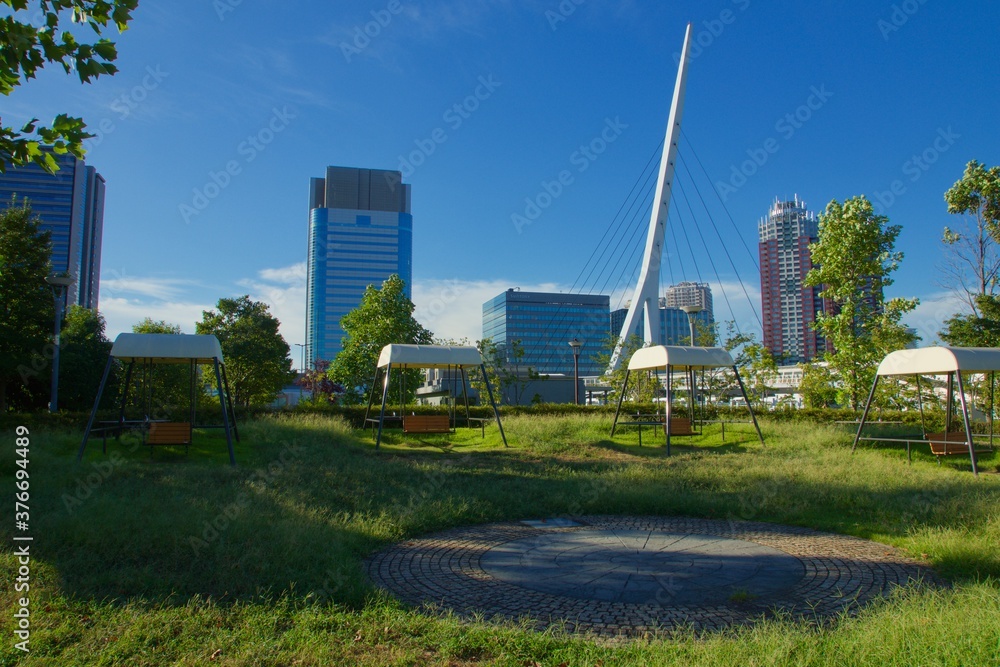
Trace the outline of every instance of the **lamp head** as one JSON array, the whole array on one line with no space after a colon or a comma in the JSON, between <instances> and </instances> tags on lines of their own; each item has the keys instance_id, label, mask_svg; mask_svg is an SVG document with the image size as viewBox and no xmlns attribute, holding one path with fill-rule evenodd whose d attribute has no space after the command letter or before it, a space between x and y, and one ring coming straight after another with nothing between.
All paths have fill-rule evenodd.
<instances>
[{"instance_id":1,"label":"lamp head","mask_svg":"<svg viewBox=\"0 0 1000 667\"><path fill-rule=\"evenodd\" d=\"M75 282L75 279L71 275L64 273L54 273L47 276L45 279L48 284L55 287L67 288Z\"/></svg>"}]
</instances>

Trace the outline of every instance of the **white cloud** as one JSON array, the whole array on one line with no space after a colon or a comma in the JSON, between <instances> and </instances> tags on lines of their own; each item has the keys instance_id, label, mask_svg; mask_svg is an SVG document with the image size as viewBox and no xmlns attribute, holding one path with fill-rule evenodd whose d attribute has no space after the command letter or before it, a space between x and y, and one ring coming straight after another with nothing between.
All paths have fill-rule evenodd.
<instances>
[{"instance_id":1,"label":"white cloud","mask_svg":"<svg viewBox=\"0 0 1000 667\"><path fill-rule=\"evenodd\" d=\"M194 280L185 279L129 276L124 269L120 270L111 269L102 274L100 290L101 297L123 297L127 295L139 295L161 300L168 300L178 297L191 287L197 284Z\"/></svg>"},{"instance_id":2,"label":"white cloud","mask_svg":"<svg viewBox=\"0 0 1000 667\"><path fill-rule=\"evenodd\" d=\"M122 272L111 270L102 277L99 307L107 322L107 335L113 339L118 333L131 331L133 325L147 317L180 325L184 333L194 333L195 323L202 320L203 311L214 309L220 286L212 286L210 296L205 294L206 290L195 281L136 276L127 276ZM306 274L305 262L283 267L261 269L256 277L237 280L228 296L236 296L246 293L253 299L267 304L272 314L280 320L280 332L291 348L292 358L297 361L299 357L295 343L304 343Z\"/></svg>"},{"instance_id":3,"label":"white cloud","mask_svg":"<svg viewBox=\"0 0 1000 667\"><path fill-rule=\"evenodd\" d=\"M415 317L423 326L432 331L437 338L459 340L464 338L474 342L482 337L482 304L510 288L519 287L525 291L542 291L549 292L568 291L566 287L553 283L547 283L531 285L507 280L452 280L433 279L413 282L413 300L415 307Z\"/></svg>"},{"instance_id":4,"label":"white cloud","mask_svg":"<svg viewBox=\"0 0 1000 667\"><path fill-rule=\"evenodd\" d=\"M916 309L904 317L903 322L908 326L915 328L921 340L918 345L925 346L932 345L939 342L938 334L944 327L944 322L956 314L968 312L969 306L962 299L952 292L940 291L921 297L920 302Z\"/></svg>"},{"instance_id":5,"label":"white cloud","mask_svg":"<svg viewBox=\"0 0 1000 667\"><path fill-rule=\"evenodd\" d=\"M300 262L289 266L275 269L264 269L258 272L258 276L263 280L273 282L304 286L307 275L307 271L306 262Z\"/></svg>"},{"instance_id":6,"label":"white cloud","mask_svg":"<svg viewBox=\"0 0 1000 667\"><path fill-rule=\"evenodd\" d=\"M186 280L131 276L113 271L103 279L100 307L107 321L109 338L131 330L132 325L147 317L180 325L185 333L194 333L194 323L201 320L203 311L214 309L220 286L212 286L210 295L201 285ZM482 304L511 288L543 292L570 292L569 286L557 283L528 283L506 279L484 280L427 279L414 281L413 292L416 319L441 339L476 341L482 337ZM261 269L254 277L242 278L232 283L231 297L246 293L254 300L266 303L281 323L280 331L288 344L296 367L299 361L299 351L295 344L305 342L306 269L305 261L287 266ZM748 303L739 284L730 282L712 284L717 322L736 319L744 331L760 331L753 309L759 306L759 292L756 287L746 286L753 304ZM610 295L612 310L627 302L633 287L615 289ZM734 308L732 314L721 295L723 285Z\"/></svg>"},{"instance_id":7,"label":"white cloud","mask_svg":"<svg viewBox=\"0 0 1000 667\"><path fill-rule=\"evenodd\" d=\"M296 344L305 344L306 271L306 263L302 262L284 267L259 270L257 279L243 279L236 283L250 294L251 299L265 303L269 306L270 311L280 322L279 330L290 348L295 368L299 366L300 354Z\"/></svg>"},{"instance_id":8,"label":"white cloud","mask_svg":"<svg viewBox=\"0 0 1000 667\"><path fill-rule=\"evenodd\" d=\"M203 311L212 308L212 304L178 301L132 299L107 295L100 296L99 309L106 321L106 335L113 340L119 333L131 332L133 326L148 317L180 326L183 333L194 333L194 323L201 320Z\"/></svg>"}]
</instances>

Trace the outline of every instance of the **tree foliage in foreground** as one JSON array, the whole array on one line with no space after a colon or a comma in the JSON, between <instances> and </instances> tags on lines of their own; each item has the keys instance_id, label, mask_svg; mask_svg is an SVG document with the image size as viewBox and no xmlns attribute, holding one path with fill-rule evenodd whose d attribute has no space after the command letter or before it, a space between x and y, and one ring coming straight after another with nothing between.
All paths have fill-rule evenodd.
<instances>
[{"instance_id":1,"label":"tree foliage in foreground","mask_svg":"<svg viewBox=\"0 0 1000 667\"><path fill-rule=\"evenodd\" d=\"M417 322L413 315L414 305L406 294L404 281L394 273L382 283L381 289L369 284L359 306L341 319L341 326L345 332L341 351L332 363L329 374L332 380L345 387L344 401L348 403L357 403L368 398L375 372L378 355L384 346L390 344L432 344L434 335ZM390 388L389 399L392 404L411 400L423 374L418 370L403 371L403 396L399 396L399 375L394 372Z\"/></svg>"},{"instance_id":2,"label":"tree foliage in foreground","mask_svg":"<svg viewBox=\"0 0 1000 667\"><path fill-rule=\"evenodd\" d=\"M196 324L196 334L213 334L220 340L230 389L235 404L240 406L265 405L273 401L282 388L294 379L289 346L279 332L280 322L270 313L267 304L252 301L247 294L235 299L222 298L217 302L217 311L203 311L203 321ZM214 371L208 375L210 384L215 385Z\"/></svg>"},{"instance_id":3,"label":"tree foliage in foreground","mask_svg":"<svg viewBox=\"0 0 1000 667\"><path fill-rule=\"evenodd\" d=\"M40 220L26 203L19 206L12 200L0 214L0 413L6 412L8 405L8 391L22 391L30 381L51 372L50 360L51 354L50 344L54 320L54 301L51 289L45 280L50 271L51 242L49 232L40 230Z\"/></svg>"},{"instance_id":4,"label":"tree foliage in foreground","mask_svg":"<svg viewBox=\"0 0 1000 667\"><path fill-rule=\"evenodd\" d=\"M28 0L0 0L1 4L13 10L9 15L0 17L0 94L7 96L48 64L58 64L67 74L76 72L82 84L104 75L113 75L118 71L113 62L118 58L115 44L102 36L112 25L120 32L125 31L139 0L41 0L33 3ZM0 174L9 165L20 166L34 161L52 174L59 168L54 156L69 153L78 157L83 157L83 141L89 137L82 119L59 113L49 126L40 125L37 118L30 120L19 129L0 124ZM90 42L77 33L85 32L85 25L100 39ZM77 24L66 30L67 22ZM51 151L42 150L44 146L52 147Z\"/></svg>"},{"instance_id":5,"label":"tree foliage in foreground","mask_svg":"<svg viewBox=\"0 0 1000 667\"><path fill-rule=\"evenodd\" d=\"M887 353L903 348L915 338L900 322L902 316L914 309L919 303L917 299L894 298L886 301L883 290L893 284L891 276L904 256L893 248L902 227L888 224L887 216L876 215L869 200L862 196L846 200L843 204L833 199L820 216L819 241L810 246L814 267L805 278L803 285L822 288L820 296L834 301L833 312L818 314L815 326L834 346L834 351L825 357L840 378L839 402L856 410L862 404L873 381L877 365Z\"/></svg>"}]
</instances>

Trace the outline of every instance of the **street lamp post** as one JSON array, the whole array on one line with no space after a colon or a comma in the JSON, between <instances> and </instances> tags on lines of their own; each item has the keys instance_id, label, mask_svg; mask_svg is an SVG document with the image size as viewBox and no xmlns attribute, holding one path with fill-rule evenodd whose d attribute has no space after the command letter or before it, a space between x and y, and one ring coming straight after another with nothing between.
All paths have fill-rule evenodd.
<instances>
[{"instance_id":1,"label":"street lamp post","mask_svg":"<svg viewBox=\"0 0 1000 667\"><path fill-rule=\"evenodd\" d=\"M680 307L687 315L690 333L690 346L696 346L695 325L695 319L696 315L705 309L699 305L685 305Z\"/></svg>"},{"instance_id":2,"label":"street lamp post","mask_svg":"<svg viewBox=\"0 0 1000 667\"><path fill-rule=\"evenodd\" d=\"M74 282L74 278L66 274L53 274L46 277L46 281L51 287L53 292L55 305L54 344L50 401L49 406L50 412L54 413L58 411L58 387L60 352L61 321L63 314L65 296L69 287Z\"/></svg>"},{"instance_id":3,"label":"street lamp post","mask_svg":"<svg viewBox=\"0 0 1000 667\"><path fill-rule=\"evenodd\" d=\"M300 372L305 372L304 361L304 352L305 344L300 344L296 343L295 345L301 348L300 351Z\"/></svg>"},{"instance_id":4,"label":"street lamp post","mask_svg":"<svg viewBox=\"0 0 1000 667\"><path fill-rule=\"evenodd\" d=\"M574 403L579 406L579 370L578 363L580 351L583 344L579 339L575 338L568 342L572 349L574 357Z\"/></svg>"},{"instance_id":5,"label":"street lamp post","mask_svg":"<svg viewBox=\"0 0 1000 667\"><path fill-rule=\"evenodd\" d=\"M690 346L696 346L695 325L695 319L697 314L705 309L700 305L684 305L680 307L687 315L689 324L690 338ZM695 371L692 367L689 372L690 394L691 402L690 411L693 419L696 401L695 380Z\"/></svg>"}]
</instances>

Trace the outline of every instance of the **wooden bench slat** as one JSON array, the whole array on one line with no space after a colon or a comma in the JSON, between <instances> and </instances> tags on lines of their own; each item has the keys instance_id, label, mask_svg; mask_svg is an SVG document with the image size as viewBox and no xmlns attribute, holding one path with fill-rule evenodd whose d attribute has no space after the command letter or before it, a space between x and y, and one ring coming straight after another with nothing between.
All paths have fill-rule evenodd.
<instances>
[{"instance_id":1,"label":"wooden bench slat","mask_svg":"<svg viewBox=\"0 0 1000 667\"><path fill-rule=\"evenodd\" d=\"M444 415L405 415L403 418L403 433L450 433L451 429L449 416Z\"/></svg>"},{"instance_id":2,"label":"wooden bench slat","mask_svg":"<svg viewBox=\"0 0 1000 667\"><path fill-rule=\"evenodd\" d=\"M692 430L691 425L691 420L688 418L672 418L670 421L670 435L696 435L699 434Z\"/></svg>"},{"instance_id":3,"label":"wooden bench slat","mask_svg":"<svg viewBox=\"0 0 1000 667\"><path fill-rule=\"evenodd\" d=\"M146 444L151 445L189 445L191 441L192 428L190 423L180 422L150 422L146 440Z\"/></svg>"},{"instance_id":4,"label":"wooden bench slat","mask_svg":"<svg viewBox=\"0 0 1000 667\"><path fill-rule=\"evenodd\" d=\"M968 454L968 447L966 435L960 432L937 433L929 433L925 436L929 443L932 454L940 456L959 454Z\"/></svg>"}]
</instances>

